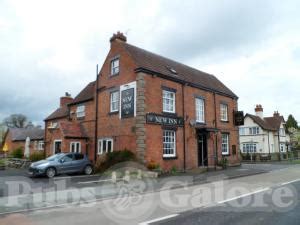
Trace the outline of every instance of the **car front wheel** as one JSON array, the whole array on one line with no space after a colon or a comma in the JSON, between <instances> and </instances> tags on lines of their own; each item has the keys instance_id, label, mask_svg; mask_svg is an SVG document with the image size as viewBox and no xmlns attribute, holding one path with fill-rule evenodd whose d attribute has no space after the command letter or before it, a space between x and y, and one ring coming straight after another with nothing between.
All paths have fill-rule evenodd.
<instances>
[{"instance_id":1,"label":"car front wheel","mask_svg":"<svg viewBox=\"0 0 300 225\"><path fill-rule=\"evenodd\" d=\"M91 175L93 171L93 170L92 166L88 165L84 168L84 174L87 175Z\"/></svg>"},{"instance_id":2,"label":"car front wheel","mask_svg":"<svg viewBox=\"0 0 300 225\"><path fill-rule=\"evenodd\" d=\"M48 178L53 178L56 174L56 173L55 169L51 167L52 168L48 168L46 171L46 174Z\"/></svg>"}]
</instances>

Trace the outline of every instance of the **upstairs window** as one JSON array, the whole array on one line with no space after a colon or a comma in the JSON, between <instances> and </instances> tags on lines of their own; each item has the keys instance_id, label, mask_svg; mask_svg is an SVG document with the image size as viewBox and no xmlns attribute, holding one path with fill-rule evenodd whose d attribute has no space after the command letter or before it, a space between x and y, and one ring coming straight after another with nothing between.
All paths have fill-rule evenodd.
<instances>
[{"instance_id":1,"label":"upstairs window","mask_svg":"<svg viewBox=\"0 0 300 225\"><path fill-rule=\"evenodd\" d=\"M204 99L198 98L195 99L196 111L196 122L204 123L205 121L205 108Z\"/></svg>"},{"instance_id":2,"label":"upstairs window","mask_svg":"<svg viewBox=\"0 0 300 225\"><path fill-rule=\"evenodd\" d=\"M111 76L116 75L119 73L119 58L115 58L117 59L113 59L111 62Z\"/></svg>"},{"instance_id":3,"label":"upstairs window","mask_svg":"<svg viewBox=\"0 0 300 225\"><path fill-rule=\"evenodd\" d=\"M111 92L110 95L110 112L118 112L119 110L119 91L113 91L115 92Z\"/></svg>"},{"instance_id":4,"label":"upstairs window","mask_svg":"<svg viewBox=\"0 0 300 225\"><path fill-rule=\"evenodd\" d=\"M76 112L77 118L81 118L85 116L85 106L83 105L79 106L77 106Z\"/></svg>"},{"instance_id":5,"label":"upstairs window","mask_svg":"<svg viewBox=\"0 0 300 225\"><path fill-rule=\"evenodd\" d=\"M228 155L229 153L229 134L227 134L223 133L222 136L222 154L224 155Z\"/></svg>"},{"instance_id":6,"label":"upstairs window","mask_svg":"<svg viewBox=\"0 0 300 225\"><path fill-rule=\"evenodd\" d=\"M171 113L175 113L175 92L174 92L163 90L163 112Z\"/></svg>"},{"instance_id":7,"label":"upstairs window","mask_svg":"<svg viewBox=\"0 0 300 225\"><path fill-rule=\"evenodd\" d=\"M113 139L109 138L104 138L106 139L99 139L98 142L98 154L104 154L109 152L113 152Z\"/></svg>"},{"instance_id":8,"label":"upstairs window","mask_svg":"<svg viewBox=\"0 0 300 225\"><path fill-rule=\"evenodd\" d=\"M259 127L250 127L249 130L249 134L251 135L255 135L259 134Z\"/></svg>"},{"instance_id":9,"label":"upstairs window","mask_svg":"<svg viewBox=\"0 0 300 225\"><path fill-rule=\"evenodd\" d=\"M224 122L228 121L228 105L226 104L220 104L220 113L221 121L226 121Z\"/></svg>"},{"instance_id":10,"label":"upstairs window","mask_svg":"<svg viewBox=\"0 0 300 225\"><path fill-rule=\"evenodd\" d=\"M38 141L38 150L44 150L44 141Z\"/></svg>"},{"instance_id":11,"label":"upstairs window","mask_svg":"<svg viewBox=\"0 0 300 225\"><path fill-rule=\"evenodd\" d=\"M284 128L280 128L279 131L280 136L285 136L285 132Z\"/></svg>"},{"instance_id":12,"label":"upstairs window","mask_svg":"<svg viewBox=\"0 0 300 225\"><path fill-rule=\"evenodd\" d=\"M244 127L240 127L239 129L239 133L242 137L242 135L246 135L245 130L245 128Z\"/></svg>"}]
</instances>

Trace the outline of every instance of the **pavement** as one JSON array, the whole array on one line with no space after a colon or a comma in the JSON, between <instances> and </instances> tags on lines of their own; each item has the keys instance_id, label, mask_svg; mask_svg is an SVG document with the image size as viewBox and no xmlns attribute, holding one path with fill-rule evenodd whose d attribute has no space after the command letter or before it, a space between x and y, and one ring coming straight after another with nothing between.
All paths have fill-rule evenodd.
<instances>
[{"instance_id":1,"label":"pavement","mask_svg":"<svg viewBox=\"0 0 300 225\"><path fill-rule=\"evenodd\" d=\"M264 172L248 176L242 176L229 179L218 180L191 185L187 182L182 182L182 176L178 176L166 178L162 189L145 193L145 188L140 191L137 187L148 186L143 182L133 182L110 187L120 191L117 196L89 201L88 195L81 195L83 201L51 207L37 208L33 210L17 211L0 215L0 224L39 225L89 224L137 224L141 225L152 224L207 224L211 225L226 224L262 224L285 224L290 225L299 224L300 217L299 210L300 178L300 165L284 167L271 165L262 165ZM243 165L242 167L230 168L228 173L233 174L233 170L246 171L251 170L252 165ZM207 173L208 177L220 173L220 172L220 171ZM135 192L125 192L124 188L133 190ZM149 186L153 184L150 179Z\"/></svg>"}]
</instances>

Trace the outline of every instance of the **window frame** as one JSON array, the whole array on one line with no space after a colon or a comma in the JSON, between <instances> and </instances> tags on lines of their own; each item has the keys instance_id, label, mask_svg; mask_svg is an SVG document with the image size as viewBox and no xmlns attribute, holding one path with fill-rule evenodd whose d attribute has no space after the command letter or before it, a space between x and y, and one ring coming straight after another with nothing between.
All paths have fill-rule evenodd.
<instances>
[{"instance_id":1,"label":"window frame","mask_svg":"<svg viewBox=\"0 0 300 225\"><path fill-rule=\"evenodd\" d=\"M120 108L120 91L118 90L114 91L111 91L110 94L110 112L119 112ZM117 100L113 101L113 95L117 93L118 95ZM117 103L117 109L113 109L113 103Z\"/></svg>"},{"instance_id":2,"label":"window frame","mask_svg":"<svg viewBox=\"0 0 300 225\"><path fill-rule=\"evenodd\" d=\"M195 108L196 118L196 122L201 123L205 123L205 99L197 97L195 99ZM198 107L201 105L198 105L198 101L201 101L202 103L202 109L201 111L201 107ZM197 117L199 116L202 111L202 118Z\"/></svg>"},{"instance_id":3,"label":"window frame","mask_svg":"<svg viewBox=\"0 0 300 225\"><path fill-rule=\"evenodd\" d=\"M163 158L172 158L176 157L176 131L174 130L164 129L163 132L163 144L162 148L163 152ZM166 141L165 136L166 138L165 132L168 132L173 134L173 136L171 138L173 138L173 139L172 143L171 141L166 142L165 139ZM174 152L172 153L164 153L168 150L172 150ZM171 149L170 147L168 148L167 149L166 145L173 145L173 148ZM170 137L169 135L169 140L170 138Z\"/></svg>"},{"instance_id":4,"label":"window frame","mask_svg":"<svg viewBox=\"0 0 300 225\"><path fill-rule=\"evenodd\" d=\"M120 61L119 57L115 57L117 58L112 59L110 63L110 76L114 76L119 74L120 70ZM118 65L117 66L113 64L116 62L118 62ZM114 70L118 69L117 70L117 71Z\"/></svg>"},{"instance_id":5,"label":"window frame","mask_svg":"<svg viewBox=\"0 0 300 225\"><path fill-rule=\"evenodd\" d=\"M38 141L38 145L37 143L38 147L36 148L40 151L43 151L44 149L44 141Z\"/></svg>"},{"instance_id":6,"label":"window frame","mask_svg":"<svg viewBox=\"0 0 300 225\"><path fill-rule=\"evenodd\" d=\"M221 149L222 155L229 155L230 149L229 150L230 146L229 133L222 133L221 136ZM227 138L227 140L225 144L223 141L224 141L223 137L224 138L225 135ZM226 143L226 147L227 146L226 152L222 150L224 150L223 148Z\"/></svg>"},{"instance_id":7,"label":"window frame","mask_svg":"<svg viewBox=\"0 0 300 225\"><path fill-rule=\"evenodd\" d=\"M98 139L97 154L100 155L105 154L109 152L108 149L107 148L106 150L104 153L103 148L103 143L105 140L106 144L106 149L107 147L109 145L106 143L111 142L111 150L110 152L113 152L113 138L100 138L102 139Z\"/></svg>"},{"instance_id":8,"label":"window frame","mask_svg":"<svg viewBox=\"0 0 300 225\"><path fill-rule=\"evenodd\" d=\"M162 90L162 98L163 108L163 112L168 113L176 113L176 92L167 90ZM165 100L168 101L166 100L172 101L172 105L170 104L169 103L169 108L168 110L167 102L166 104ZM166 96L164 95L166 94L171 94L173 97L173 99ZM169 110L171 106L173 107L173 110Z\"/></svg>"},{"instance_id":9,"label":"window frame","mask_svg":"<svg viewBox=\"0 0 300 225\"><path fill-rule=\"evenodd\" d=\"M220 103L220 120L223 122L227 122L229 121L228 110L228 104L222 103ZM224 108L225 106L225 110L224 112Z\"/></svg>"},{"instance_id":10,"label":"window frame","mask_svg":"<svg viewBox=\"0 0 300 225\"><path fill-rule=\"evenodd\" d=\"M81 142L77 141L73 141L71 142L70 143L70 152L73 153L81 153ZM75 145L74 152L72 150L72 146ZM79 147L79 151L75 151L78 150L77 147Z\"/></svg>"},{"instance_id":11,"label":"window frame","mask_svg":"<svg viewBox=\"0 0 300 225\"><path fill-rule=\"evenodd\" d=\"M252 143L246 142L248 143L242 143L242 152L245 153L250 153L254 154L252 153L257 153L257 148L258 150L257 145L257 143Z\"/></svg>"},{"instance_id":12,"label":"window frame","mask_svg":"<svg viewBox=\"0 0 300 225\"><path fill-rule=\"evenodd\" d=\"M84 118L85 116L85 105L78 105L76 108L76 117L79 118Z\"/></svg>"}]
</instances>

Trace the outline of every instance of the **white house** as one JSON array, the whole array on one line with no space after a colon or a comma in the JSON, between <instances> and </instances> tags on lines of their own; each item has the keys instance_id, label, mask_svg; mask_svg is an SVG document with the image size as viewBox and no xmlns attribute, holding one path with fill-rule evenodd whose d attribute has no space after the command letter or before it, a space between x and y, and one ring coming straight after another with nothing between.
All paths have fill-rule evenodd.
<instances>
[{"instance_id":1,"label":"white house","mask_svg":"<svg viewBox=\"0 0 300 225\"><path fill-rule=\"evenodd\" d=\"M276 111L272 117L263 117L263 109L261 105L256 105L255 111L255 115L250 114L246 114L244 120L244 125L239 127L240 141L240 149L242 153L253 153L268 154L281 152L282 153L286 152L290 147L290 139L289 135L285 131L285 121L283 116L282 116Z\"/></svg>"}]
</instances>

